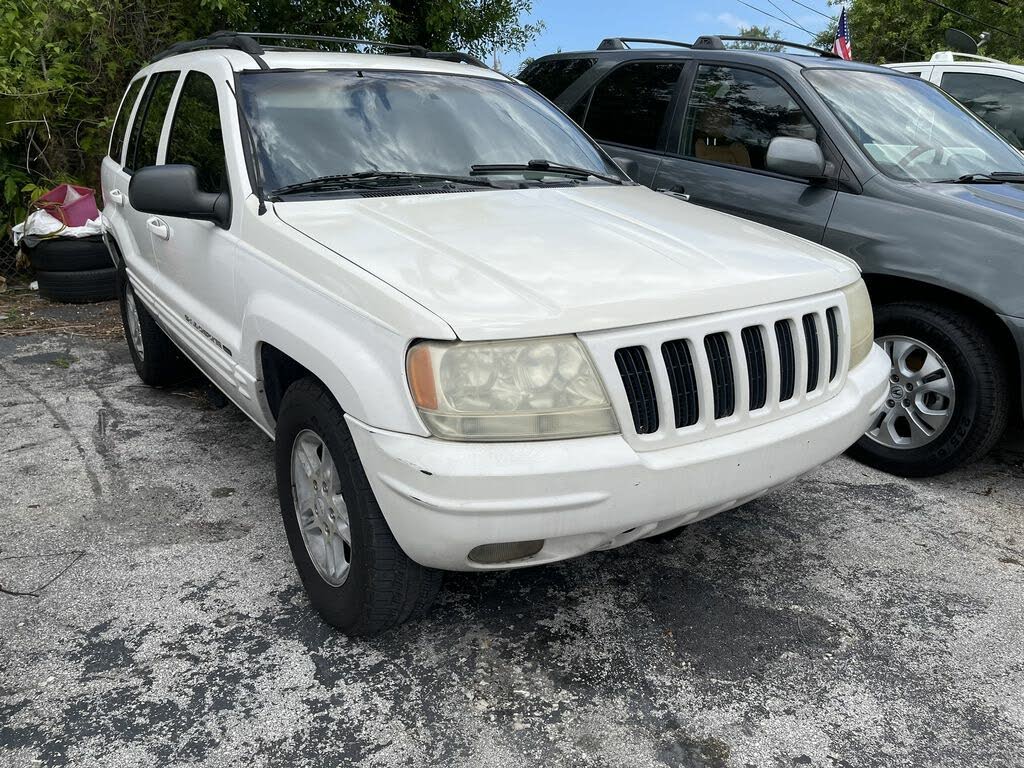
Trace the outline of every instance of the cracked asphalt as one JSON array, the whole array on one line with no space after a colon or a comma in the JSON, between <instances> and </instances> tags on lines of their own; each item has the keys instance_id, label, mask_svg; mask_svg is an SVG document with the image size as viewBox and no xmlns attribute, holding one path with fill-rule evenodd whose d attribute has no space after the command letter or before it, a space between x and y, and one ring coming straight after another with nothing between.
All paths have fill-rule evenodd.
<instances>
[{"instance_id":1,"label":"cracked asphalt","mask_svg":"<svg viewBox=\"0 0 1024 768\"><path fill-rule=\"evenodd\" d=\"M1024 441L1015 433L988 461L941 478L906 482L840 458L787 488L691 527L673 539L638 543L563 564L510 573L451 575L431 616L371 641L348 639L320 623L305 599L287 549L275 495L270 442L232 406L221 407L197 381L169 391L146 388L135 377L124 342L37 333L0 342L0 766L640 766L1024 766Z\"/></svg>"}]
</instances>

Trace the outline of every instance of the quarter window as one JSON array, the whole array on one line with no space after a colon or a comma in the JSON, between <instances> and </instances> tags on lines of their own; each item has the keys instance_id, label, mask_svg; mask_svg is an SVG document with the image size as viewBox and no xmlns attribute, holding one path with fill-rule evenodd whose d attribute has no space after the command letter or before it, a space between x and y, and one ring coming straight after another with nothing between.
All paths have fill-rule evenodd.
<instances>
[{"instance_id":1,"label":"quarter window","mask_svg":"<svg viewBox=\"0 0 1024 768\"><path fill-rule=\"evenodd\" d=\"M596 86L588 109L584 127L597 140L646 149L654 149L663 123L667 115L683 65L675 63L637 62L620 66Z\"/></svg>"},{"instance_id":2,"label":"quarter window","mask_svg":"<svg viewBox=\"0 0 1024 768\"><path fill-rule=\"evenodd\" d=\"M1018 149L1024 148L1024 82L1000 76L977 73L949 72L942 75L941 85L943 89L975 113Z\"/></svg>"},{"instance_id":3,"label":"quarter window","mask_svg":"<svg viewBox=\"0 0 1024 768\"><path fill-rule=\"evenodd\" d=\"M130 84L123 99L112 130L109 155L119 163L121 159L127 125L144 80L140 78Z\"/></svg>"},{"instance_id":4,"label":"quarter window","mask_svg":"<svg viewBox=\"0 0 1024 768\"><path fill-rule=\"evenodd\" d=\"M778 82L764 74L732 67L702 65L698 71L689 102L680 140L679 152L685 156L746 168L764 170L768 147L772 139L779 136L802 138L818 141L817 130L791 96Z\"/></svg>"},{"instance_id":5,"label":"quarter window","mask_svg":"<svg viewBox=\"0 0 1024 768\"><path fill-rule=\"evenodd\" d=\"M555 100L559 96L574 82L594 65L596 58L570 58L568 59L555 59L543 61L536 61L527 66L519 76L520 79L551 100Z\"/></svg>"},{"instance_id":6,"label":"quarter window","mask_svg":"<svg viewBox=\"0 0 1024 768\"><path fill-rule=\"evenodd\" d=\"M144 94L132 130L125 162L126 170L133 171L156 163L159 141L166 113L179 73L175 71L157 73L151 78Z\"/></svg>"},{"instance_id":7,"label":"quarter window","mask_svg":"<svg viewBox=\"0 0 1024 768\"><path fill-rule=\"evenodd\" d=\"M215 83L209 76L199 72L190 72L186 77L179 95L171 127L165 162L169 164L189 164L196 168L200 191L219 192L226 188L225 155Z\"/></svg>"}]
</instances>

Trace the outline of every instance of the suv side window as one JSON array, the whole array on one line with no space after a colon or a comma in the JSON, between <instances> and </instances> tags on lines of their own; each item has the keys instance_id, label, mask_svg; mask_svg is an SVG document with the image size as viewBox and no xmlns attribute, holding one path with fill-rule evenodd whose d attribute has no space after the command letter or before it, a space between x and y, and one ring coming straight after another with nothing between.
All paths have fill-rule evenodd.
<instances>
[{"instance_id":1,"label":"suv side window","mask_svg":"<svg viewBox=\"0 0 1024 768\"><path fill-rule=\"evenodd\" d=\"M125 161L125 170L131 171L156 163L159 141L165 116L179 73L175 71L157 73L151 78L144 94L133 126Z\"/></svg>"},{"instance_id":2,"label":"suv side window","mask_svg":"<svg viewBox=\"0 0 1024 768\"><path fill-rule=\"evenodd\" d=\"M643 149L655 149L660 131L669 110L683 67L682 63L636 62L619 66L595 87L584 124L585 130L598 141L610 142Z\"/></svg>"},{"instance_id":3,"label":"suv side window","mask_svg":"<svg viewBox=\"0 0 1024 768\"><path fill-rule=\"evenodd\" d=\"M196 167L199 189L204 192L219 192L226 189L225 156L216 88L212 79L204 73L193 71L188 73L180 92L172 121L165 162L169 164L188 164Z\"/></svg>"},{"instance_id":4,"label":"suv side window","mask_svg":"<svg viewBox=\"0 0 1024 768\"><path fill-rule=\"evenodd\" d=\"M1016 148L1024 148L1024 82L1009 78L990 74L959 72L947 72L942 75L941 87L993 128Z\"/></svg>"},{"instance_id":5,"label":"suv side window","mask_svg":"<svg viewBox=\"0 0 1024 768\"><path fill-rule=\"evenodd\" d=\"M129 86L122 101L121 106L112 128L109 156L120 163L127 129L127 124L145 78L140 78L133 81Z\"/></svg>"},{"instance_id":6,"label":"suv side window","mask_svg":"<svg viewBox=\"0 0 1024 768\"><path fill-rule=\"evenodd\" d=\"M680 139L679 153L685 156L745 168L764 170L768 147L773 137L782 136L818 140L817 129L782 85L767 75L734 67L701 64L693 86Z\"/></svg>"}]
</instances>

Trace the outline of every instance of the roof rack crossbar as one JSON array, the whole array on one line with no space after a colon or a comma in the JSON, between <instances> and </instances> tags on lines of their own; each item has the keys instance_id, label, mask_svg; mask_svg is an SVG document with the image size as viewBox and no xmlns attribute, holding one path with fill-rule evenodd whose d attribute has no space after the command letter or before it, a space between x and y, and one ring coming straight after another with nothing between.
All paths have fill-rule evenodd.
<instances>
[{"instance_id":1,"label":"roof rack crossbar","mask_svg":"<svg viewBox=\"0 0 1024 768\"><path fill-rule=\"evenodd\" d=\"M719 49L724 48L723 42L744 42L759 43L784 46L784 47L808 51L826 58L841 58L832 51L809 45L782 40L757 37L726 35L709 35L698 38L693 45L694 49Z\"/></svg>"},{"instance_id":2,"label":"roof rack crossbar","mask_svg":"<svg viewBox=\"0 0 1024 768\"><path fill-rule=\"evenodd\" d=\"M261 57L265 49L251 37L246 35L228 31L217 31L202 39L175 43L155 55L151 61L155 62L176 55L193 51L217 49L226 49L239 50L252 56L262 69L268 68Z\"/></svg>"},{"instance_id":3,"label":"roof rack crossbar","mask_svg":"<svg viewBox=\"0 0 1024 768\"><path fill-rule=\"evenodd\" d=\"M603 39L597 49L602 50L629 49L629 43L643 43L685 48L693 48L691 44L685 42L651 38L617 37Z\"/></svg>"}]
</instances>

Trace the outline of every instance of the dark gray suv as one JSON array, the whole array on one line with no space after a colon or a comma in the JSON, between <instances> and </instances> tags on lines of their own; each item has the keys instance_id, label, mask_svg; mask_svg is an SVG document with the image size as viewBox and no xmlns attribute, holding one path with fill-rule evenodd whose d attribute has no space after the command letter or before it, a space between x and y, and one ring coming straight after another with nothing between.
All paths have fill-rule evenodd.
<instances>
[{"instance_id":1,"label":"dark gray suv","mask_svg":"<svg viewBox=\"0 0 1024 768\"><path fill-rule=\"evenodd\" d=\"M598 50L545 56L529 64L519 77L552 100L588 131L641 183L691 201L792 232L850 256L861 265L875 304L876 338L892 358L891 390L883 414L852 451L873 466L910 477L936 474L981 457L994 445L1021 404L1024 342L1024 155L932 84L893 70L817 55L727 50L718 37L703 37L692 45L662 41L660 48L629 48L632 39L614 38L603 41Z\"/></svg>"}]
</instances>

